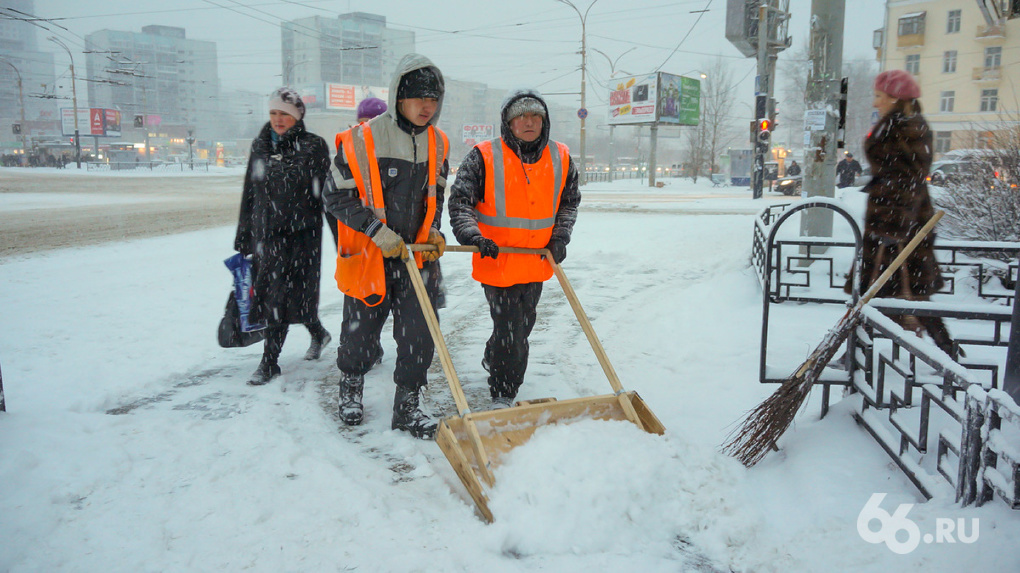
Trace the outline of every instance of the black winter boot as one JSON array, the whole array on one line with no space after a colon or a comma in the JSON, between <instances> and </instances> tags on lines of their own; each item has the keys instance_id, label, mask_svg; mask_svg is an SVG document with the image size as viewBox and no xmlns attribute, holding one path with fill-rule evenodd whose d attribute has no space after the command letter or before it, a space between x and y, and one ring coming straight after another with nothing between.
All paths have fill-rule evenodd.
<instances>
[{"instance_id":1,"label":"black winter boot","mask_svg":"<svg viewBox=\"0 0 1020 573\"><path fill-rule=\"evenodd\" d=\"M437 422L419 408L419 394L417 390L405 388L398 385L395 392L393 414L391 428L395 430L408 431L413 437L421 439L433 439L437 429Z\"/></svg>"},{"instance_id":2,"label":"black winter boot","mask_svg":"<svg viewBox=\"0 0 1020 573\"><path fill-rule=\"evenodd\" d=\"M275 361L269 361L263 358L255 372L251 376L247 383L254 386L258 386L266 384L275 378L281 375L281 369Z\"/></svg>"},{"instance_id":3,"label":"black winter boot","mask_svg":"<svg viewBox=\"0 0 1020 573\"><path fill-rule=\"evenodd\" d=\"M304 357L305 360L318 360L321 356L324 347L331 342L332 338L330 333L324 329L321 329L321 333L317 335L313 335L310 345Z\"/></svg>"},{"instance_id":4,"label":"black winter boot","mask_svg":"<svg viewBox=\"0 0 1020 573\"><path fill-rule=\"evenodd\" d=\"M364 411L362 400L364 385L364 375L342 374L339 385L339 417L348 426L360 425L363 421Z\"/></svg>"}]
</instances>

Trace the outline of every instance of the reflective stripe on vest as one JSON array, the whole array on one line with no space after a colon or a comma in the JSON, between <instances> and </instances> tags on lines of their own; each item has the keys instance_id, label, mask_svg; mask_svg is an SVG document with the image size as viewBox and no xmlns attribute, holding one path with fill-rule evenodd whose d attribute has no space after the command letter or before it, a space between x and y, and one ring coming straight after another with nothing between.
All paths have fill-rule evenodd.
<instances>
[{"instance_id":1,"label":"reflective stripe on vest","mask_svg":"<svg viewBox=\"0 0 1020 573\"><path fill-rule=\"evenodd\" d=\"M491 141L493 170L494 198L493 205L496 211L495 215L487 215L475 210L479 222L490 226L517 229L537 230L552 227L555 222L555 215L565 181L561 183L563 169L561 153L555 142L550 141L546 148L549 152L552 161L553 173L553 181L556 182L552 199L552 217L540 219L533 219L507 216L506 199L505 170L503 149L504 145L502 139L495 139Z\"/></svg>"}]
</instances>

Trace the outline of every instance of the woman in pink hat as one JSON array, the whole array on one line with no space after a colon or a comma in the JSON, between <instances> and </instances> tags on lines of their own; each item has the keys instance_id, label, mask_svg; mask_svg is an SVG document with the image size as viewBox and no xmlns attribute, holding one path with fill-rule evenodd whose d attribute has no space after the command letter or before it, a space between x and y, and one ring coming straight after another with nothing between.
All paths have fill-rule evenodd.
<instances>
[{"instance_id":1,"label":"woman in pink hat","mask_svg":"<svg viewBox=\"0 0 1020 573\"><path fill-rule=\"evenodd\" d=\"M889 70L879 74L875 80L873 106L878 109L880 118L866 138L864 152L871 167L872 179L863 190L868 193L863 242L862 292L870 286L922 226L933 216L934 211L925 180L932 164L933 136L921 112L920 89L912 75L902 70ZM944 283L933 249L934 236L932 232L920 244L903 265L880 290L877 296L925 300L941 289ZM953 356L953 341L940 317L900 316L895 318L903 327L920 335L926 331L940 349ZM846 289L849 293L852 285L848 280Z\"/></svg>"}]
</instances>

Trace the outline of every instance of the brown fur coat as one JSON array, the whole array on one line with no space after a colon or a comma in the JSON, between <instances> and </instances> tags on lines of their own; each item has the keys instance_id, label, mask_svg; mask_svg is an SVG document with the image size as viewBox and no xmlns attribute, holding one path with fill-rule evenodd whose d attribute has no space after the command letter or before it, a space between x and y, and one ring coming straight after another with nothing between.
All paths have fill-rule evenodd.
<instances>
[{"instance_id":1,"label":"brown fur coat","mask_svg":"<svg viewBox=\"0 0 1020 573\"><path fill-rule=\"evenodd\" d=\"M871 166L872 178L863 190L868 193L863 242L862 293L896 256L900 250L933 215L934 211L925 180L932 163L933 137L924 118L919 113L909 117L895 111L879 120L867 137L864 146L865 154ZM930 233L920 244L905 263L910 280L910 294L924 298L940 289L944 283L933 251L934 233ZM908 294L902 286L901 272L896 272L880 291L877 296L903 298ZM849 279L846 291L850 290Z\"/></svg>"}]
</instances>

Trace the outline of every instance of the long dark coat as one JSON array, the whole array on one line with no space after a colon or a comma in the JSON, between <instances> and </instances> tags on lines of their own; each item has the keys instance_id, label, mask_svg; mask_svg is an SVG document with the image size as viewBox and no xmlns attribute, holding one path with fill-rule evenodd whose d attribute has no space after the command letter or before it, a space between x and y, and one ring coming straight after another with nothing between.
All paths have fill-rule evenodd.
<instances>
[{"instance_id":1,"label":"long dark coat","mask_svg":"<svg viewBox=\"0 0 1020 573\"><path fill-rule=\"evenodd\" d=\"M323 216L321 192L329 175L330 163L328 146L322 138L306 131L302 120L298 122L274 144L270 124L266 124L253 142L245 178L234 248L245 255L253 255L255 303L253 310L255 320L265 320L272 326L301 323L317 320L318 314Z\"/></svg>"},{"instance_id":2,"label":"long dark coat","mask_svg":"<svg viewBox=\"0 0 1020 573\"><path fill-rule=\"evenodd\" d=\"M934 211L925 180L932 163L932 134L924 118L919 113L909 117L895 110L878 121L864 143L865 154L871 166L872 178L863 190L868 193L863 243L862 294L896 256L900 250L933 215ZM910 294L924 298L939 290L944 284L933 249L935 235L931 232L908 258L905 264L909 278ZM907 295L902 283L901 272L895 272L877 296L903 298ZM845 290L850 291L849 279Z\"/></svg>"}]
</instances>

